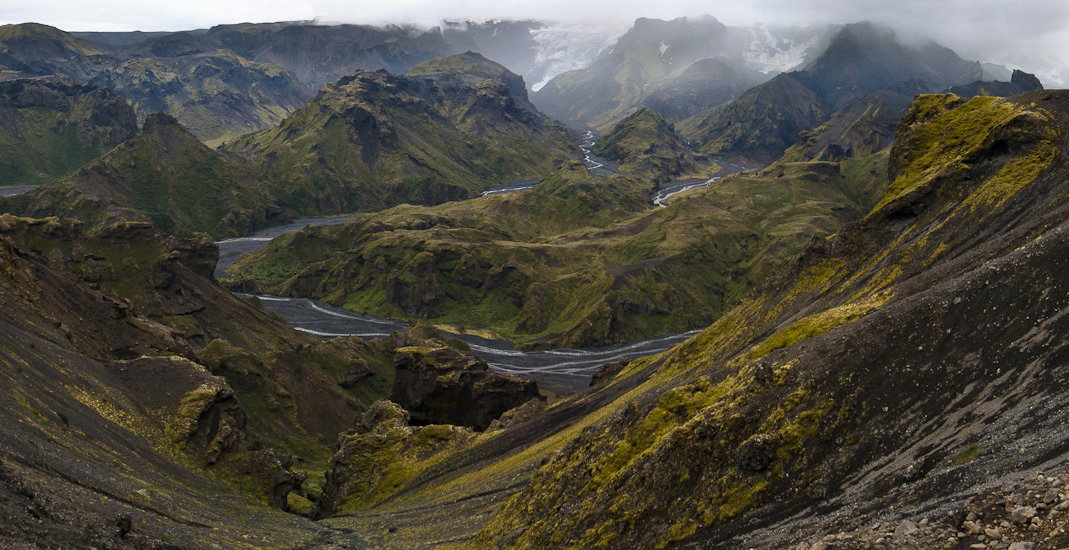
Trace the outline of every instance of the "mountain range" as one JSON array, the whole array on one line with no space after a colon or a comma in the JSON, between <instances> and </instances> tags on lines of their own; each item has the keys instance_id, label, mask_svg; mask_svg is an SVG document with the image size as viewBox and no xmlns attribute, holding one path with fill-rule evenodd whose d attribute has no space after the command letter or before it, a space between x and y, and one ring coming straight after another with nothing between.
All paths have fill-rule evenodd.
<instances>
[{"instance_id":1,"label":"mountain range","mask_svg":"<svg viewBox=\"0 0 1069 550\"><path fill-rule=\"evenodd\" d=\"M438 27L250 23L168 33L70 33L35 23L0 26L0 454L0 546L18 548L792 548L946 548L1055 549L1069 546L1069 432L1065 428L1069 294L1069 92L1045 89L1034 75L963 58L934 42L908 42L880 24L735 27L704 18L642 19L615 40L600 31L537 21L446 22ZM245 253L226 271L217 268L221 249Z\"/></svg>"}]
</instances>

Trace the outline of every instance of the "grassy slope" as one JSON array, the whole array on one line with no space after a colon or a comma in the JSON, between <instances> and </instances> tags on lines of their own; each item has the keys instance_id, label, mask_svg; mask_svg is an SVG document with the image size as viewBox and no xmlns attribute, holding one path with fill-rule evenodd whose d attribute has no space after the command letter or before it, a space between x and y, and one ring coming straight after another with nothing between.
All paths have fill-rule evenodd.
<instances>
[{"instance_id":1,"label":"grassy slope","mask_svg":"<svg viewBox=\"0 0 1069 550\"><path fill-rule=\"evenodd\" d=\"M309 229L283 238L237 265L235 277L256 279L270 292L318 297L353 309L398 317L425 317L434 322L491 329L501 335L534 346L606 344L659 333L685 331L712 321L742 296L780 260L798 252L812 237L830 234L871 207L882 187L884 156L878 155L841 163L787 163L774 165L759 173L726 178L705 189L682 196L665 209L650 207L641 183L626 178L592 179L580 172L554 178L526 193L477 199L430 208L400 207L342 227Z\"/></svg>"}]
</instances>

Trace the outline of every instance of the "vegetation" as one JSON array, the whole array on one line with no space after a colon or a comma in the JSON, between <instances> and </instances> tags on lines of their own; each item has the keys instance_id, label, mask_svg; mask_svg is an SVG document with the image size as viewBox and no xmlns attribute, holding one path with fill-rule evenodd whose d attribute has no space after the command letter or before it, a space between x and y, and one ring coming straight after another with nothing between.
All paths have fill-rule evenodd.
<instances>
[{"instance_id":1,"label":"vegetation","mask_svg":"<svg viewBox=\"0 0 1069 550\"><path fill-rule=\"evenodd\" d=\"M216 238L246 234L260 227L285 221L288 213L275 203L271 188L264 186L252 172L240 163L206 147L168 115L156 114L147 120L143 131L97 160L85 166L63 182L44 186L32 192L7 201L11 212L33 216L56 215L79 218L92 227L102 227L120 220L149 220L159 231L170 234L205 233Z\"/></svg>"},{"instance_id":2,"label":"vegetation","mask_svg":"<svg viewBox=\"0 0 1069 550\"><path fill-rule=\"evenodd\" d=\"M714 321L784 258L799 252L814 236L826 236L869 209L882 189L885 154L841 162L779 163L757 173L725 178L662 209L650 206L643 182L627 177L593 178L580 171L560 174L525 192L424 208L404 206L367 216L346 226L311 228L277 240L259 253L242 260L232 272L236 280L254 280L261 289L275 293L317 297L355 310L402 318L425 318L434 323L485 328L530 346L576 346L604 344L669 332L681 332Z\"/></svg>"},{"instance_id":3,"label":"vegetation","mask_svg":"<svg viewBox=\"0 0 1069 550\"><path fill-rule=\"evenodd\" d=\"M259 164L263 179L280 182L284 201L299 213L328 213L376 210L401 203L434 204L473 196L486 187L518 179L541 178L552 172L555 165L577 154L569 134L529 105L521 78L480 56L470 53L418 65L408 77L363 71L325 87L321 93L274 128L228 143L227 150L249 155Z\"/></svg>"},{"instance_id":4,"label":"vegetation","mask_svg":"<svg viewBox=\"0 0 1069 550\"><path fill-rule=\"evenodd\" d=\"M646 108L641 108L618 123L609 134L600 139L596 144L595 153L619 162L622 170L629 173L648 175L658 181L691 177L707 177L720 169L711 160L690 152L683 140L676 134L672 125L656 112Z\"/></svg>"}]
</instances>

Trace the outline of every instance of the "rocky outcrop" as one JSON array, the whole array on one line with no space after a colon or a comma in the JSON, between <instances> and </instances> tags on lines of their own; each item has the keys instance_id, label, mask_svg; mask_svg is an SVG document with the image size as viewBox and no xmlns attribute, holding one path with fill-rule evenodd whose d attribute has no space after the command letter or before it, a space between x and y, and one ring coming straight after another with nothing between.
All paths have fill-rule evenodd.
<instances>
[{"instance_id":1,"label":"rocky outcrop","mask_svg":"<svg viewBox=\"0 0 1069 550\"><path fill-rule=\"evenodd\" d=\"M405 408L414 424L448 424L471 427L482 431L505 412L521 405L532 399L541 399L536 382L514 375L491 372L485 361L472 355L466 344L457 340L447 339L417 328L414 332L403 333L394 337L394 383L390 398Z\"/></svg>"},{"instance_id":2,"label":"rocky outcrop","mask_svg":"<svg viewBox=\"0 0 1069 550\"><path fill-rule=\"evenodd\" d=\"M447 425L433 425L414 427L409 425L410 414L397 403L383 400L373 404L356 423L353 430L340 436L338 450L331 459L331 466L327 473L322 496L317 504L316 517L324 517L337 512L344 502L348 508L364 507L377 503L395 492L411 479L412 473L405 468L472 437L469 429Z\"/></svg>"}]
</instances>

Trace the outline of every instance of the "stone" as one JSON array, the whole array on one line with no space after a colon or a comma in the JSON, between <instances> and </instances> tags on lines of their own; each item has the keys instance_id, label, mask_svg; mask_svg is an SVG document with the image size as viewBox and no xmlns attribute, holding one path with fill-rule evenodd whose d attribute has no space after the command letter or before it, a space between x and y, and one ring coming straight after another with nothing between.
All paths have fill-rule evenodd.
<instances>
[{"instance_id":1,"label":"stone","mask_svg":"<svg viewBox=\"0 0 1069 550\"><path fill-rule=\"evenodd\" d=\"M1015 542L1009 545L1008 550L1035 550L1035 543L1031 542Z\"/></svg>"},{"instance_id":2,"label":"stone","mask_svg":"<svg viewBox=\"0 0 1069 550\"><path fill-rule=\"evenodd\" d=\"M1036 510L1034 508L1026 506L1018 506L1010 513L1010 518L1013 522L1024 525L1029 523L1036 514Z\"/></svg>"},{"instance_id":3,"label":"stone","mask_svg":"<svg viewBox=\"0 0 1069 550\"><path fill-rule=\"evenodd\" d=\"M919 533L919 529L915 523L909 520L904 520L899 523L894 532L894 538L897 540L907 537L915 536Z\"/></svg>"}]
</instances>

